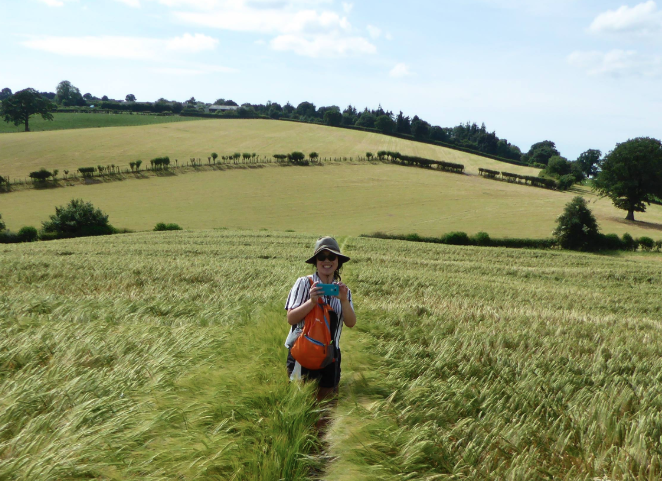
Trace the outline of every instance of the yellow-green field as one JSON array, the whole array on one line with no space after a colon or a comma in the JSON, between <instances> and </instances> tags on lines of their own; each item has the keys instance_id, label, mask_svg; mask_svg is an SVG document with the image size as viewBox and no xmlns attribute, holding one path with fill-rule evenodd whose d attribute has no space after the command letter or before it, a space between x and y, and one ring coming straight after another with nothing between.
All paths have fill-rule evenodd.
<instances>
[{"instance_id":1,"label":"yellow-green field","mask_svg":"<svg viewBox=\"0 0 662 481\"><path fill-rule=\"evenodd\" d=\"M196 120L190 117L146 115L139 114L121 113L108 114L102 113L77 113L59 112L53 114L54 119L50 121L43 120L40 116L33 116L29 122L29 127L31 132L58 130L78 129L125 126L132 126L167 123ZM24 133L24 124L16 126L11 123L0 122L0 133Z\"/></svg>"},{"instance_id":2,"label":"yellow-green field","mask_svg":"<svg viewBox=\"0 0 662 481\"><path fill-rule=\"evenodd\" d=\"M298 150L307 154L316 150L322 157L340 157L363 156L368 151L389 150L439 160L463 163L469 172L477 173L479 167L536 175L539 170L502 163L482 157L444 148L377 134L316 125L282 121L218 119L131 127L110 127L102 129L84 129L0 135L0 175L15 178L26 178L30 172L42 168L75 171L80 167L115 164L127 169L130 162L141 158L145 166L151 158L166 156L184 162L193 157L206 160L212 151L222 155L247 152L266 156Z\"/></svg>"},{"instance_id":3,"label":"yellow-green field","mask_svg":"<svg viewBox=\"0 0 662 481\"><path fill-rule=\"evenodd\" d=\"M135 230L151 230L157 222L175 222L187 229L224 228L294 230L298 232L321 232L327 226L337 234L352 235L381 231L391 233L415 233L434 236L453 231L462 231L472 234L484 230L494 237L549 237L565 204L578 192L565 193L484 179L478 176L459 175L411 167L383 164L330 164L320 167L283 167L277 166L181 173L171 176L42 190L26 190L0 195L0 211L9 229L16 231L25 224L40 227L57 206L66 204L73 198L82 198L107 212L113 226ZM662 206L651 206L646 214L637 214L638 223L628 223L623 220L625 213L614 208L608 200L598 198L585 191L603 232L662 238Z\"/></svg>"},{"instance_id":4,"label":"yellow-green field","mask_svg":"<svg viewBox=\"0 0 662 481\"><path fill-rule=\"evenodd\" d=\"M316 236L293 233L212 230L137 234L0 246L0 479L7 480L291 480L552 480L653 480L662 477L662 397L660 386L662 367L662 256L654 254L606 256L568 252L444 246L341 236L338 241L352 260L344 269L343 280L351 287L358 318L356 328L343 330L340 396L337 407L313 406L311 386L289 385L284 367L287 326L283 304L296 277L312 272L306 263ZM331 428L321 440L313 427L322 414L331 418ZM335 233L335 226L327 225L317 233Z\"/></svg>"}]
</instances>

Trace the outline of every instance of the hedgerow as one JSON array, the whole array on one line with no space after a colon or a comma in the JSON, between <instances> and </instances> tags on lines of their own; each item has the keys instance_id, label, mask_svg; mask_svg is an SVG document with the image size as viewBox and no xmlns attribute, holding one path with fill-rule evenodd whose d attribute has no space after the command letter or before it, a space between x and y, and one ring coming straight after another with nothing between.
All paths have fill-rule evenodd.
<instances>
[{"instance_id":1,"label":"hedgerow","mask_svg":"<svg viewBox=\"0 0 662 481\"><path fill-rule=\"evenodd\" d=\"M417 234L388 234L381 232L376 232L371 234L363 234L358 237L372 238L452 245L488 247L499 247L519 249L543 249L562 248L554 238L491 238L486 232L480 232L473 236L469 236L463 232L453 232L436 237L421 236ZM635 251L639 248L645 251L651 251L662 252L662 240L653 241L653 247L643 247L651 245L647 237L634 239L628 234L624 234L624 238L620 238L615 234L598 234L591 248L585 249L595 251L616 251L620 250Z\"/></svg>"},{"instance_id":2,"label":"hedgerow","mask_svg":"<svg viewBox=\"0 0 662 481\"><path fill-rule=\"evenodd\" d=\"M524 180L524 184L539 187L552 189L557 188L557 182L554 180L540 177L517 174L503 171L497 171L483 168L479 168L479 175L490 179L503 180L509 182L518 183Z\"/></svg>"},{"instance_id":3,"label":"hedgerow","mask_svg":"<svg viewBox=\"0 0 662 481\"><path fill-rule=\"evenodd\" d=\"M550 238L537 239L525 238L491 238L488 234L483 232L471 237L463 232L454 232L443 235L439 237L431 237L421 236L417 234L388 234L380 232L370 234L363 234L359 237L374 238L396 240L453 245L478 246L517 248L549 249L556 245L554 240Z\"/></svg>"},{"instance_id":4,"label":"hedgerow","mask_svg":"<svg viewBox=\"0 0 662 481\"><path fill-rule=\"evenodd\" d=\"M157 223L153 230L156 231L165 231L184 230L178 224L174 223L165 223L159 222L161 223Z\"/></svg>"}]
</instances>

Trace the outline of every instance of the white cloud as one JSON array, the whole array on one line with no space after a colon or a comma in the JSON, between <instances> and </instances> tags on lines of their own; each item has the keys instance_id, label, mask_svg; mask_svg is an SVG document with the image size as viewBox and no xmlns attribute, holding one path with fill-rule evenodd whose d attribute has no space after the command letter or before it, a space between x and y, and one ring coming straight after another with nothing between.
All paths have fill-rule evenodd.
<instances>
[{"instance_id":1,"label":"white cloud","mask_svg":"<svg viewBox=\"0 0 662 481\"><path fill-rule=\"evenodd\" d=\"M367 29L371 38L376 39L380 37L382 33L381 29L372 25L367 25Z\"/></svg>"},{"instance_id":2,"label":"white cloud","mask_svg":"<svg viewBox=\"0 0 662 481\"><path fill-rule=\"evenodd\" d=\"M360 37L341 37L334 35L318 35L310 38L300 35L281 35L273 38L270 44L273 49L279 51L292 51L298 55L316 58L323 57L338 57L351 55L372 54L376 52L376 47L365 39Z\"/></svg>"},{"instance_id":3,"label":"white cloud","mask_svg":"<svg viewBox=\"0 0 662 481\"><path fill-rule=\"evenodd\" d=\"M185 34L182 36L169 39L158 39L138 37L104 36L66 37L46 36L38 37L22 42L24 46L33 49L66 56L98 58L117 58L139 60L157 60L164 59L173 52L192 53L214 49L218 43L216 39L200 34Z\"/></svg>"},{"instance_id":4,"label":"white cloud","mask_svg":"<svg viewBox=\"0 0 662 481\"><path fill-rule=\"evenodd\" d=\"M597 51L576 51L569 55L567 60L572 65L586 71L591 76L605 75L619 77L636 75L648 77L656 77L662 74L662 57L656 56L642 55L632 50L613 50L605 53Z\"/></svg>"},{"instance_id":5,"label":"white cloud","mask_svg":"<svg viewBox=\"0 0 662 481\"><path fill-rule=\"evenodd\" d=\"M60 0L38 0L50 7L62 7L64 4L64 2Z\"/></svg>"},{"instance_id":6,"label":"white cloud","mask_svg":"<svg viewBox=\"0 0 662 481\"><path fill-rule=\"evenodd\" d=\"M331 57L374 53L377 49L367 39L356 34L346 16L351 10L351 4L345 2L341 5L346 14L341 14L332 10L318 7L332 3L331 0L157 0L162 3L174 6L186 6L205 11L183 10L174 11L173 16L181 22L205 27L274 36L270 42L272 48L279 51L290 51L302 56L315 57Z\"/></svg>"},{"instance_id":7,"label":"white cloud","mask_svg":"<svg viewBox=\"0 0 662 481\"><path fill-rule=\"evenodd\" d=\"M123 3L133 8L137 8L141 6L140 1L141 0L115 0L121 3Z\"/></svg>"},{"instance_id":8,"label":"white cloud","mask_svg":"<svg viewBox=\"0 0 662 481\"><path fill-rule=\"evenodd\" d=\"M389 74L392 77L396 78L400 78L410 76L414 74L410 70L409 66L403 63L397 63L391 70Z\"/></svg>"},{"instance_id":9,"label":"white cloud","mask_svg":"<svg viewBox=\"0 0 662 481\"><path fill-rule=\"evenodd\" d=\"M335 30L348 30L350 26L346 18L329 11L318 12L314 10L301 10L293 12L272 9L231 8L223 10L216 10L212 12L201 13L193 12L176 12L174 16L187 23L228 30L269 34L291 34L305 32L327 32Z\"/></svg>"},{"instance_id":10,"label":"white cloud","mask_svg":"<svg viewBox=\"0 0 662 481\"><path fill-rule=\"evenodd\" d=\"M213 73L235 73L239 71L236 69L226 67L211 65L195 65L189 68L178 68L174 67L160 68L154 68L152 71L160 74L172 76L195 76Z\"/></svg>"},{"instance_id":11,"label":"white cloud","mask_svg":"<svg viewBox=\"0 0 662 481\"><path fill-rule=\"evenodd\" d=\"M157 0L162 4L171 7L192 7L197 9L206 10L213 8L219 4L219 1L215 0Z\"/></svg>"},{"instance_id":12,"label":"white cloud","mask_svg":"<svg viewBox=\"0 0 662 481\"><path fill-rule=\"evenodd\" d=\"M218 44L218 40L214 38L201 34L192 35L187 33L182 36L166 40L166 46L168 50L178 51L188 53L194 53L209 50L214 50Z\"/></svg>"},{"instance_id":13,"label":"white cloud","mask_svg":"<svg viewBox=\"0 0 662 481\"><path fill-rule=\"evenodd\" d=\"M596 17L589 28L589 31L593 33L625 33L643 36L661 32L662 30L662 11L659 11L655 1L651 0L632 7L626 6L622 6L615 10L610 10L600 14Z\"/></svg>"},{"instance_id":14,"label":"white cloud","mask_svg":"<svg viewBox=\"0 0 662 481\"><path fill-rule=\"evenodd\" d=\"M354 6L353 3L343 2L342 3L342 7L345 14L348 14L352 11Z\"/></svg>"},{"instance_id":15,"label":"white cloud","mask_svg":"<svg viewBox=\"0 0 662 481\"><path fill-rule=\"evenodd\" d=\"M491 7L495 8L522 11L539 16L543 16L556 15L560 14L566 16L569 9L577 0L491 0L474 0L475 3L485 4Z\"/></svg>"}]
</instances>

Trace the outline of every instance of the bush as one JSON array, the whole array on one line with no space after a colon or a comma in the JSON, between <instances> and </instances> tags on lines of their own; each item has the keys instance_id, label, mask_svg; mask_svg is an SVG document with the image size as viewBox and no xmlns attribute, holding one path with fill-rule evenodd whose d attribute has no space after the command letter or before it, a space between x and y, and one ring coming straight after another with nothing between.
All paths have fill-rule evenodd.
<instances>
[{"instance_id":1,"label":"bush","mask_svg":"<svg viewBox=\"0 0 662 481\"><path fill-rule=\"evenodd\" d=\"M174 223L170 223L166 224L161 222L162 223L157 223L153 230L156 231L167 231L180 230L184 230L178 224Z\"/></svg>"},{"instance_id":2,"label":"bush","mask_svg":"<svg viewBox=\"0 0 662 481\"><path fill-rule=\"evenodd\" d=\"M47 233L56 233L60 237L67 237L107 235L115 232L114 228L108 223L108 215L104 214L101 210L97 209L89 202L85 202L81 199L73 199L67 206L56 207L56 214L50 216L50 220L43 223L43 231Z\"/></svg>"},{"instance_id":3,"label":"bush","mask_svg":"<svg viewBox=\"0 0 662 481\"><path fill-rule=\"evenodd\" d=\"M624 233L622 237L622 248L625 250L632 251L636 251L638 247L638 244L629 233Z\"/></svg>"},{"instance_id":4,"label":"bush","mask_svg":"<svg viewBox=\"0 0 662 481\"><path fill-rule=\"evenodd\" d=\"M2 217L0 213L0 232L4 231L6 229L6 225L5 224L3 220L2 222Z\"/></svg>"},{"instance_id":5,"label":"bush","mask_svg":"<svg viewBox=\"0 0 662 481\"><path fill-rule=\"evenodd\" d=\"M558 189L562 191L568 190L575 182L575 178L573 175L569 174L568 175L564 175L559 178L558 185Z\"/></svg>"},{"instance_id":6,"label":"bush","mask_svg":"<svg viewBox=\"0 0 662 481\"><path fill-rule=\"evenodd\" d=\"M488 246L491 244L491 240L489 234L485 232L479 232L473 236L471 240L474 245L481 246Z\"/></svg>"},{"instance_id":7,"label":"bush","mask_svg":"<svg viewBox=\"0 0 662 481\"><path fill-rule=\"evenodd\" d=\"M0 244L4 244L15 243L21 242L21 241L18 236L18 234L6 230L0 232Z\"/></svg>"},{"instance_id":8,"label":"bush","mask_svg":"<svg viewBox=\"0 0 662 481\"><path fill-rule=\"evenodd\" d=\"M36 228L30 226L26 226L19 229L18 236L21 242L33 242L38 240L38 232Z\"/></svg>"},{"instance_id":9,"label":"bush","mask_svg":"<svg viewBox=\"0 0 662 481\"><path fill-rule=\"evenodd\" d=\"M594 250L598 247L599 231L597 221L588 207L586 202L581 196L576 196L573 200L566 205L563 213L557 220L557 226L553 233L554 237L560 246L565 249L589 251Z\"/></svg>"},{"instance_id":10,"label":"bush","mask_svg":"<svg viewBox=\"0 0 662 481\"><path fill-rule=\"evenodd\" d=\"M442 242L446 244L455 245L470 245L471 243L468 235L464 232L451 232L446 234L442 238Z\"/></svg>"},{"instance_id":11,"label":"bush","mask_svg":"<svg viewBox=\"0 0 662 481\"><path fill-rule=\"evenodd\" d=\"M623 250L623 243L619 237L615 234L600 234L598 242L600 249L607 250Z\"/></svg>"},{"instance_id":12,"label":"bush","mask_svg":"<svg viewBox=\"0 0 662 481\"><path fill-rule=\"evenodd\" d=\"M96 171L96 167L81 167L77 169L83 176L84 177L91 177L94 173Z\"/></svg>"},{"instance_id":13,"label":"bush","mask_svg":"<svg viewBox=\"0 0 662 481\"><path fill-rule=\"evenodd\" d=\"M656 250L657 251L659 252L662 251L662 240L659 240L655 242Z\"/></svg>"},{"instance_id":14,"label":"bush","mask_svg":"<svg viewBox=\"0 0 662 481\"><path fill-rule=\"evenodd\" d=\"M642 249L643 250L648 252L652 251L655 247L655 242L652 238L644 236L637 239L637 242Z\"/></svg>"},{"instance_id":15,"label":"bush","mask_svg":"<svg viewBox=\"0 0 662 481\"><path fill-rule=\"evenodd\" d=\"M560 177L571 173L571 165L569 161L563 157L559 156L554 156L549 159L546 169L547 173L551 175L555 175Z\"/></svg>"},{"instance_id":16,"label":"bush","mask_svg":"<svg viewBox=\"0 0 662 481\"><path fill-rule=\"evenodd\" d=\"M296 165L309 165L309 161L305 160L305 156L302 152L296 151L289 154L288 155L288 160L292 163Z\"/></svg>"},{"instance_id":17,"label":"bush","mask_svg":"<svg viewBox=\"0 0 662 481\"><path fill-rule=\"evenodd\" d=\"M31 178L35 181L40 182L45 182L48 178L53 176L53 173L43 168L42 167L39 171L35 171L30 173L29 176Z\"/></svg>"}]
</instances>

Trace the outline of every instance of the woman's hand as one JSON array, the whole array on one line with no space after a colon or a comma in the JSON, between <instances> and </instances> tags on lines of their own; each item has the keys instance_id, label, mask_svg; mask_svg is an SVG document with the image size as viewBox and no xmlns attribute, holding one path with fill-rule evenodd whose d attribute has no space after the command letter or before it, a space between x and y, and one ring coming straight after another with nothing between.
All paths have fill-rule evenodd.
<instances>
[{"instance_id":1,"label":"woman's hand","mask_svg":"<svg viewBox=\"0 0 662 481\"><path fill-rule=\"evenodd\" d=\"M319 282L315 282L311 287L309 293L310 299L313 304L313 305L317 304L320 297L322 297L322 288L318 286Z\"/></svg>"},{"instance_id":2,"label":"woman's hand","mask_svg":"<svg viewBox=\"0 0 662 481\"><path fill-rule=\"evenodd\" d=\"M340 282L338 282L339 290L339 294L337 297L342 301L347 301L348 299L348 295L349 289L344 283Z\"/></svg>"}]
</instances>

